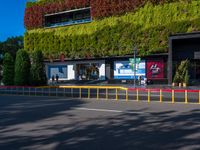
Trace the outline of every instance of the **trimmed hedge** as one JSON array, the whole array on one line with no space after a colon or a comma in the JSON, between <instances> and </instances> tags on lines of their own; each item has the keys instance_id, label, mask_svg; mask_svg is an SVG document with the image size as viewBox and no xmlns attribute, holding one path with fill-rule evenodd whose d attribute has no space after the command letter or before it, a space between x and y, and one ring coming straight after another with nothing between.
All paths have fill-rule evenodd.
<instances>
[{"instance_id":1,"label":"trimmed hedge","mask_svg":"<svg viewBox=\"0 0 200 150\"><path fill-rule=\"evenodd\" d=\"M153 5L149 3L142 8L138 9L135 13L128 13L122 16L105 18L105 19L93 21L92 23L51 29L39 29L27 31L25 34L25 49L31 52L35 50L42 50L46 57L52 57L57 58L62 53L71 58L75 57L79 57L81 58L90 56L91 57L98 57L107 56L132 54L133 45L137 45L140 50L140 55L148 55L154 53L167 52L168 48L168 35L176 33L182 33L196 31L200 30L200 0L189 2L179 2L161 5Z\"/></svg>"},{"instance_id":2,"label":"trimmed hedge","mask_svg":"<svg viewBox=\"0 0 200 150\"><path fill-rule=\"evenodd\" d=\"M45 70L45 66L43 62L44 61L42 51L34 51L31 58L32 58L32 60L30 72L30 84L35 86L46 85L47 83L47 79Z\"/></svg>"},{"instance_id":3,"label":"trimmed hedge","mask_svg":"<svg viewBox=\"0 0 200 150\"><path fill-rule=\"evenodd\" d=\"M25 86L29 85L30 75L30 66L31 68L30 59L28 53L24 50L18 50L16 57L15 64L15 75L14 79L15 85L24 86Z\"/></svg>"},{"instance_id":4,"label":"trimmed hedge","mask_svg":"<svg viewBox=\"0 0 200 150\"><path fill-rule=\"evenodd\" d=\"M167 3L171 2L180 1L178 0L128 0L43 0L30 4L34 4L36 5L31 5L31 7L27 7L25 11L24 22L26 28L29 29L40 28L44 27L44 15L47 14L59 12L74 9L86 7L91 6L91 15L93 19L98 19L110 16L120 15L137 9L144 6L146 3L157 4ZM183 1L189 1L187 0L180 0Z\"/></svg>"},{"instance_id":5,"label":"trimmed hedge","mask_svg":"<svg viewBox=\"0 0 200 150\"><path fill-rule=\"evenodd\" d=\"M11 54L9 53L5 53L3 61L3 80L2 78L4 85L14 85L14 60Z\"/></svg>"}]
</instances>

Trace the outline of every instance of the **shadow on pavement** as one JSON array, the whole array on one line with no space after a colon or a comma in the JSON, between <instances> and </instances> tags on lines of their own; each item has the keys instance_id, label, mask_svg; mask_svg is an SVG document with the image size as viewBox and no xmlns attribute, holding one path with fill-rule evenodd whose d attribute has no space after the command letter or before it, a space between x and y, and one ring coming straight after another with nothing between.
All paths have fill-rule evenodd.
<instances>
[{"instance_id":1,"label":"shadow on pavement","mask_svg":"<svg viewBox=\"0 0 200 150\"><path fill-rule=\"evenodd\" d=\"M21 124L24 123L35 122L55 116L57 116L59 112L65 111L65 110L69 111L71 108L76 107L86 102L84 102L77 99L71 100L67 100L67 104L65 99L67 99L68 98L64 98L34 97L25 97L21 96L15 97L9 96L9 99L1 97L0 104L0 129L13 125Z\"/></svg>"},{"instance_id":2,"label":"shadow on pavement","mask_svg":"<svg viewBox=\"0 0 200 150\"><path fill-rule=\"evenodd\" d=\"M71 119L71 122L62 120L62 123L56 122L52 124L41 124L34 130L25 129L27 131L9 135L15 131L4 130L4 133L0 132L1 135L0 140L0 149L4 150L15 149L15 150L22 149L39 149L72 150L147 150L179 150L177 149L186 150L190 150L188 149L196 150L200 148L200 110L196 109L188 112L174 114L174 111L157 112L136 114L127 113L123 113L112 116L101 115L85 118L79 118L71 112L71 116L66 116L67 119ZM53 117L53 116L62 115L57 112L67 111L74 107L81 106L81 101L71 101L66 106L66 102L61 100L56 100L48 101L48 105L46 100L37 101L38 105L32 104L32 101L28 102L23 102L23 107L20 109L20 104L6 106L2 109L17 107L22 111L14 115L0 112L1 114L1 127L4 127L21 123L34 122ZM4 121L3 118L11 120Z\"/></svg>"}]
</instances>

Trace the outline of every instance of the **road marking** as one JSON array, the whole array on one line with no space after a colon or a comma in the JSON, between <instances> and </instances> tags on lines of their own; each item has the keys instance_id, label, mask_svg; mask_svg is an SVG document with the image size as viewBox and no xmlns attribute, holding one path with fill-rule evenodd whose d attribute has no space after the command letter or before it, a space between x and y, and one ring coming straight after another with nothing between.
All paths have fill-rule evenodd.
<instances>
[{"instance_id":1,"label":"road marking","mask_svg":"<svg viewBox=\"0 0 200 150\"><path fill-rule=\"evenodd\" d=\"M105 112L121 113L138 114L148 114L145 112L140 112L126 111L117 110L107 109L103 109L89 108L82 107L80 108L75 108L75 110L79 110L90 111Z\"/></svg>"},{"instance_id":2,"label":"road marking","mask_svg":"<svg viewBox=\"0 0 200 150\"><path fill-rule=\"evenodd\" d=\"M106 112L112 112L117 113L121 113L124 111L117 110L105 109L101 109L89 108L85 108L81 107L83 108L75 108L76 110L80 110L93 111Z\"/></svg>"}]
</instances>

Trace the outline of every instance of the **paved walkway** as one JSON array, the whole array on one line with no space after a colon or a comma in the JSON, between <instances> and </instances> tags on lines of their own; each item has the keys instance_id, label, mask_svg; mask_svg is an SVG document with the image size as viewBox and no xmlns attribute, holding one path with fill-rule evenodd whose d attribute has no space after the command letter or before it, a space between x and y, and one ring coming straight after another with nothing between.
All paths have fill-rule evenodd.
<instances>
[{"instance_id":1,"label":"paved walkway","mask_svg":"<svg viewBox=\"0 0 200 150\"><path fill-rule=\"evenodd\" d=\"M64 84L60 83L62 84L56 84L59 85L67 85L65 86L70 85L92 85L90 86L94 85L109 86L120 86L132 88L136 87L137 88L155 88L170 89L191 89L198 90L200 89L200 85L198 86L189 86L185 88L186 87L180 87L176 86L174 87L170 85L164 84L159 84L143 85L139 86L139 85L134 86L133 84L104 84L106 83L98 84L68 84L62 83Z\"/></svg>"}]
</instances>

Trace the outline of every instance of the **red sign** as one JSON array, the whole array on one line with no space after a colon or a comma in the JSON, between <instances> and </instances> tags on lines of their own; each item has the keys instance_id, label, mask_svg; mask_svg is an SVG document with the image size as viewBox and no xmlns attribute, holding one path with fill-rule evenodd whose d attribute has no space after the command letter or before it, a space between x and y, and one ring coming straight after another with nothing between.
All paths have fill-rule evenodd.
<instances>
[{"instance_id":1,"label":"red sign","mask_svg":"<svg viewBox=\"0 0 200 150\"><path fill-rule=\"evenodd\" d=\"M147 78L150 79L163 79L164 77L164 61L162 60L148 60L147 63Z\"/></svg>"}]
</instances>

